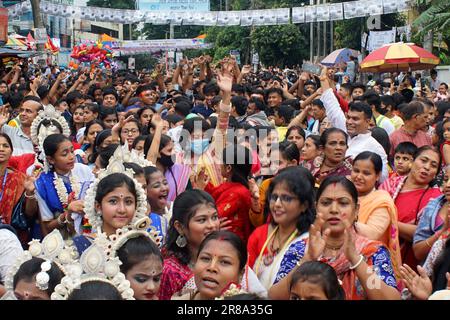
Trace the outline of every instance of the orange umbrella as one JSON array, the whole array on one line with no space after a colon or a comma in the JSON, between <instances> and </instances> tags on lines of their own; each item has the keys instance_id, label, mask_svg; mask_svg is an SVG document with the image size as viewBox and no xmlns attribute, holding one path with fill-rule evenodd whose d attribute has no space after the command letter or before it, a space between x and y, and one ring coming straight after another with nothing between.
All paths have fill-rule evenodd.
<instances>
[{"instance_id":1,"label":"orange umbrella","mask_svg":"<svg viewBox=\"0 0 450 320\"><path fill-rule=\"evenodd\" d=\"M426 50L411 43L406 43L400 42L398 43L388 44L374 51L365 58L361 63L361 71L366 72L376 72L376 73L401 71L420 70L431 69L440 62L439 58Z\"/></svg>"}]
</instances>

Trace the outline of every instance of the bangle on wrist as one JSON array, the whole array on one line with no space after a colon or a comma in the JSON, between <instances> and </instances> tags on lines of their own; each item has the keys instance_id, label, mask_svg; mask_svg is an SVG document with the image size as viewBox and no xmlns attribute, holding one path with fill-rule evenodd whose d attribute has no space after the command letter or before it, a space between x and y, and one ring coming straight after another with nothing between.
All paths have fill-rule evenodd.
<instances>
[{"instance_id":1,"label":"bangle on wrist","mask_svg":"<svg viewBox=\"0 0 450 320\"><path fill-rule=\"evenodd\" d=\"M26 190L24 194L26 196L24 197L31 199L35 199L36 197L34 192L33 191L31 195L26 194L28 193L27 192Z\"/></svg>"},{"instance_id":2,"label":"bangle on wrist","mask_svg":"<svg viewBox=\"0 0 450 320\"><path fill-rule=\"evenodd\" d=\"M61 226L65 226L63 225L67 222L63 221L62 222L61 216L64 216L64 212L63 214L59 215L57 219L58 225Z\"/></svg>"},{"instance_id":3,"label":"bangle on wrist","mask_svg":"<svg viewBox=\"0 0 450 320\"><path fill-rule=\"evenodd\" d=\"M364 258L365 257L361 254L360 253L360 258L358 262L354 265L349 267L350 270L353 270L357 268L362 262Z\"/></svg>"}]
</instances>

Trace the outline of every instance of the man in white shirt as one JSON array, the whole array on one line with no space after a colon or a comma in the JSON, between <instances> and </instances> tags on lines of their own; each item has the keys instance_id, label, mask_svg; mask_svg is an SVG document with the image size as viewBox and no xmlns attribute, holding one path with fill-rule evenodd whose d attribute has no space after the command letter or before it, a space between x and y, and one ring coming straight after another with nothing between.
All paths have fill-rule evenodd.
<instances>
[{"instance_id":1,"label":"man in white shirt","mask_svg":"<svg viewBox=\"0 0 450 320\"><path fill-rule=\"evenodd\" d=\"M17 259L23 252L23 250L20 242L13 230L9 225L0 224L0 282L4 283L6 275L11 267L16 263Z\"/></svg>"},{"instance_id":2,"label":"man in white shirt","mask_svg":"<svg viewBox=\"0 0 450 320\"><path fill-rule=\"evenodd\" d=\"M2 132L7 134L11 139L13 146L13 156L21 155L27 153L34 153L34 147L30 136L31 134L31 125L33 121L37 116L39 111L43 109L40 99L34 96L26 96L23 101L20 110L19 119L20 117L20 127L13 127L6 125L9 115L6 109L2 111L3 116L0 116L0 128Z\"/></svg>"},{"instance_id":3,"label":"man in white shirt","mask_svg":"<svg viewBox=\"0 0 450 320\"><path fill-rule=\"evenodd\" d=\"M380 180L381 183L388 177L387 158L386 152L383 148L371 135L369 128L370 119L372 118L372 111L369 105L363 102L354 102L349 105L349 111L347 117L344 114L329 84L324 75L325 71L322 72L321 79L321 86L323 89L323 93L320 99L323 103L327 112L327 118L331 123L331 127L335 127L343 130L349 135L348 148L345 156L349 156L353 159L360 153L364 151L370 151L378 154L382 158L383 164L382 174Z\"/></svg>"}]
</instances>

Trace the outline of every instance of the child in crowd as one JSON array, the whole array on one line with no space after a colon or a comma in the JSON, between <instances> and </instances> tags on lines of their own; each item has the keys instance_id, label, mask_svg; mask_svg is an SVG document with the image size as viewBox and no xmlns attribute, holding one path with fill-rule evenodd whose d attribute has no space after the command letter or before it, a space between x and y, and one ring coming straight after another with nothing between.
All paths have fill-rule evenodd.
<instances>
[{"instance_id":1,"label":"child in crowd","mask_svg":"<svg viewBox=\"0 0 450 320\"><path fill-rule=\"evenodd\" d=\"M290 300L345 300L345 293L341 286L335 271L333 267L325 263L317 261L309 261L302 264L295 272L292 277L292 280L290 286Z\"/></svg>"},{"instance_id":2,"label":"child in crowd","mask_svg":"<svg viewBox=\"0 0 450 320\"><path fill-rule=\"evenodd\" d=\"M389 177L396 176L405 176L409 174L412 164L414 160L414 156L418 149L416 145L410 142L402 142L396 147L394 155L394 170Z\"/></svg>"}]
</instances>

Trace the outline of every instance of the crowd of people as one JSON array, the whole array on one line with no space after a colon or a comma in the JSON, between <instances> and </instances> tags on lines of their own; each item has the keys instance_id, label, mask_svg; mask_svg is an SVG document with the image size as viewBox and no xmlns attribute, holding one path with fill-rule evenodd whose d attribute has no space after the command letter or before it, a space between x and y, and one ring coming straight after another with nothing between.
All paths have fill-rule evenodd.
<instances>
[{"instance_id":1,"label":"crowd of people","mask_svg":"<svg viewBox=\"0 0 450 320\"><path fill-rule=\"evenodd\" d=\"M76 299L199 300L224 299L258 300L269 299L313 300L410 299L448 299L450 294L450 165L450 96L447 83L439 81L433 69L429 80L407 72L380 75L379 79L361 84L353 58L344 70L323 67L320 75L293 69L240 67L232 56L215 63L207 55L183 60L171 71L158 64L152 70L111 72L93 66L68 69L54 65L40 67L23 58L12 67L0 69L0 296L4 299Z\"/></svg>"}]
</instances>

